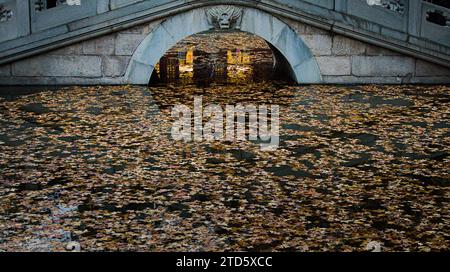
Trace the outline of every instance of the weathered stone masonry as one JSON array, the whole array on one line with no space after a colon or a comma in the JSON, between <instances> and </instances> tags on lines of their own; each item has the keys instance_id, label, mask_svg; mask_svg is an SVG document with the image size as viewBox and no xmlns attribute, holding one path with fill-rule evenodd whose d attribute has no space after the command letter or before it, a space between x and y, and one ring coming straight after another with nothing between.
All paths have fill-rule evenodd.
<instances>
[{"instance_id":1,"label":"weathered stone masonry","mask_svg":"<svg viewBox=\"0 0 450 272\"><path fill-rule=\"evenodd\" d=\"M132 55L136 48L153 28L161 22L159 21L139 26L65 47L37 56L18 61L8 65L0 66L0 75L4 84L12 84L19 82L32 85L47 84L51 85L56 84L83 84L123 84L123 78Z\"/></svg>"},{"instance_id":2,"label":"weathered stone masonry","mask_svg":"<svg viewBox=\"0 0 450 272\"><path fill-rule=\"evenodd\" d=\"M364 0L345 0L341 1L327 0L316 1L302 0L268 0L261 4L257 1L246 0L238 1L233 0L226 3L240 2L235 7L243 8L253 15L244 17L243 29L255 34L267 32L259 26L265 25L269 33L266 39L273 45L278 43L291 55L288 60L296 74L311 73L310 68L318 67L320 76L308 75L306 79L313 83L450 83L450 69L428 60L450 67L450 28L429 23L424 15L442 8L423 1L396 1L394 8L370 7ZM29 1L24 1L25 6L17 5L15 0L0 1L4 14L0 27L0 51L0 70L0 85L29 84L120 84L134 83L131 74L148 73L147 68L140 70L130 66L137 64L150 67L156 63L135 62L160 57L155 51L164 49L173 42L171 38L180 36L176 29L184 33L186 28L199 29L204 28L204 13L212 4L224 1L182 0L173 1L159 0L105 0L83 1L81 10L65 6L54 11L57 16L50 20L46 14L53 14L52 9L39 11L31 10L31 23L27 23L26 13ZM150 38L155 46L155 38L150 36L162 34L166 27L172 27L172 32L157 38L157 48L141 48L141 52L135 52L139 46L145 46ZM286 28L295 35L285 33ZM191 20L187 24L181 20ZM310 67L302 71L301 67ZM141 78L140 83L146 84ZM284 36L277 36L282 32Z\"/></svg>"},{"instance_id":3,"label":"weathered stone masonry","mask_svg":"<svg viewBox=\"0 0 450 272\"><path fill-rule=\"evenodd\" d=\"M72 45L34 57L15 62L1 67L0 72L2 83L11 84L19 82L26 84L123 84L126 71L132 55L142 41L161 21L158 21ZM450 69L410 57L339 35L334 35L330 32L293 21L287 21L310 48L318 63L324 83L449 83Z\"/></svg>"},{"instance_id":4,"label":"weathered stone masonry","mask_svg":"<svg viewBox=\"0 0 450 272\"><path fill-rule=\"evenodd\" d=\"M402 83L446 83L450 82L450 69L411 57L389 50L353 39L338 35L300 23L293 21L288 22L304 40L311 49L319 65L323 78L323 83L391 83L395 84Z\"/></svg>"}]
</instances>

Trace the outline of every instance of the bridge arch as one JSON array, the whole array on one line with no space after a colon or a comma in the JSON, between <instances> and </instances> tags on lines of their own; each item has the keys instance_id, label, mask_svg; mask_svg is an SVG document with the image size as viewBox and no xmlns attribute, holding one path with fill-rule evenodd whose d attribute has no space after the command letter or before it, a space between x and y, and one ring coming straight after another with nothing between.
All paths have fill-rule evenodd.
<instances>
[{"instance_id":1,"label":"bridge arch","mask_svg":"<svg viewBox=\"0 0 450 272\"><path fill-rule=\"evenodd\" d=\"M250 33L260 37L267 41L273 50L278 65L284 66L284 68L296 82L305 84L322 82L322 78L319 67L311 51L298 34L287 24L275 17L267 13L257 9L245 7L240 18L238 28L242 31ZM178 42L189 36L206 31L211 30L213 27L205 9L200 8L176 15L167 19L149 33L140 44L135 51L129 63L124 79L125 83L145 85L149 83L151 75L160 58Z\"/></svg>"}]
</instances>

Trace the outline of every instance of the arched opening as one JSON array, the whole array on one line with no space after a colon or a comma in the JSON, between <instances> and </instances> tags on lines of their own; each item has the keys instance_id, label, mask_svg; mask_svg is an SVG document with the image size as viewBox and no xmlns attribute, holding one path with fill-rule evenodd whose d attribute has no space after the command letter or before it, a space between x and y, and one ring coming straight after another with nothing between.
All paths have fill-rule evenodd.
<instances>
[{"instance_id":1,"label":"arched opening","mask_svg":"<svg viewBox=\"0 0 450 272\"><path fill-rule=\"evenodd\" d=\"M149 84L153 86L169 84L183 85L194 84L198 86L208 86L212 83L221 84L237 84L256 83L274 80L286 82L295 82L289 65L280 52L261 38L252 34L234 30L213 30L190 36L179 42L168 51L164 55L155 66Z\"/></svg>"},{"instance_id":2,"label":"arched opening","mask_svg":"<svg viewBox=\"0 0 450 272\"><path fill-rule=\"evenodd\" d=\"M310 50L300 37L289 25L269 14L259 10L251 8L233 7L241 10L239 16L232 17L228 18L226 22L220 21L218 26L237 30L255 35L266 41L270 46L274 53L276 66L278 71L284 70L283 74L287 74L294 82L303 84L314 83L322 83L322 78L318 65ZM140 44L133 55L127 70L125 77L125 82L131 84L146 85L149 83L154 70L160 60L171 48L184 39L193 35L218 28L217 24L212 24L211 13L204 9L195 9L188 12L176 15L164 21L150 33ZM231 18L236 21L227 21Z\"/></svg>"}]
</instances>

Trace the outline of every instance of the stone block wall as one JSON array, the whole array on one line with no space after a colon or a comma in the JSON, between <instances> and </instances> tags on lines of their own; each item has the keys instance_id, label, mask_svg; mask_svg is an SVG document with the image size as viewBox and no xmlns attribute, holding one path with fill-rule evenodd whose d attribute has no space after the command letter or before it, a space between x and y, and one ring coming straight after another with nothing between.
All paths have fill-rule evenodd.
<instances>
[{"instance_id":1,"label":"stone block wall","mask_svg":"<svg viewBox=\"0 0 450 272\"><path fill-rule=\"evenodd\" d=\"M131 57L135 50L142 41L160 21L157 21L122 31L61 48L47 53L8 64L0 66L0 85L14 85L18 84L31 85L80 85L109 84L113 85L125 83L123 79Z\"/></svg>"},{"instance_id":2,"label":"stone block wall","mask_svg":"<svg viewBox=\"0 0 450 272\"><path fill-rule=\"evenodd\" d=\"M63 85L122 84L126 83L124 77L130 60L135 50L143 40L161 21L150 23L65 47L43 54L11 63L0 67L0 85ZM323 83L347 84L384 83L390 84L411 83L431 83L435 84L450 83L450 69L362 42L316 28L294 21L282 19L287 23L300 35L311 50L319 66L323 79Z\"/></svg>"},{"instance_id":3,"label":"stone block wall","mask_svg":"<svg viewBox=\"0 0 450 272\"><path fill-rule=\"evenodd\" d=\"M285 19L286 22L301 36L312 51L320 68L323 78L324 83L347 84L372 83L389 84L418 83L431 84L450 83L450 69L445 67L411 57L376 46L352 39L294 21Z\"/></svg>"}]
</instances>

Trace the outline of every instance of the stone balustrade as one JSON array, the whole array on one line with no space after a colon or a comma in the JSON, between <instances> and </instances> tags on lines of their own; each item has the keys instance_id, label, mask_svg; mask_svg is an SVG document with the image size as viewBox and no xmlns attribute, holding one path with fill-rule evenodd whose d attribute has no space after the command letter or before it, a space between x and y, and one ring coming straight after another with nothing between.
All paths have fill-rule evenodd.
<instances>
[{"instance_id":1,"label":"stone balustrade","mask_svg":"<svg viewBox=\"0 0 450 272\"><path fill-rule=\"evenodd\" d=\"M367 32L375 35L406 42L413 47L430 49L444 55L450 55L450 29L448 25L443 25L428 19L433 12L442 14L442 18L449 18L449 10L444 7L420 0L302 0L241 0L237 1L227 1L248 5L259 6L267 9L276 7L281 16L296 16L297 11L304 15L310 15L319 16L317 24L337 24ZM152 11L155 16L161 9L174 11L196 5L225 1L181 0L175 1L163 0L0 0L0 52L5 51L17 44L32 43L37 40L48 39L79 30L80 28L97 27L98 23L116 19L147 10ZM0 54L0 63L7 61L8 54Z\"/></svg>"}]
</instances>

